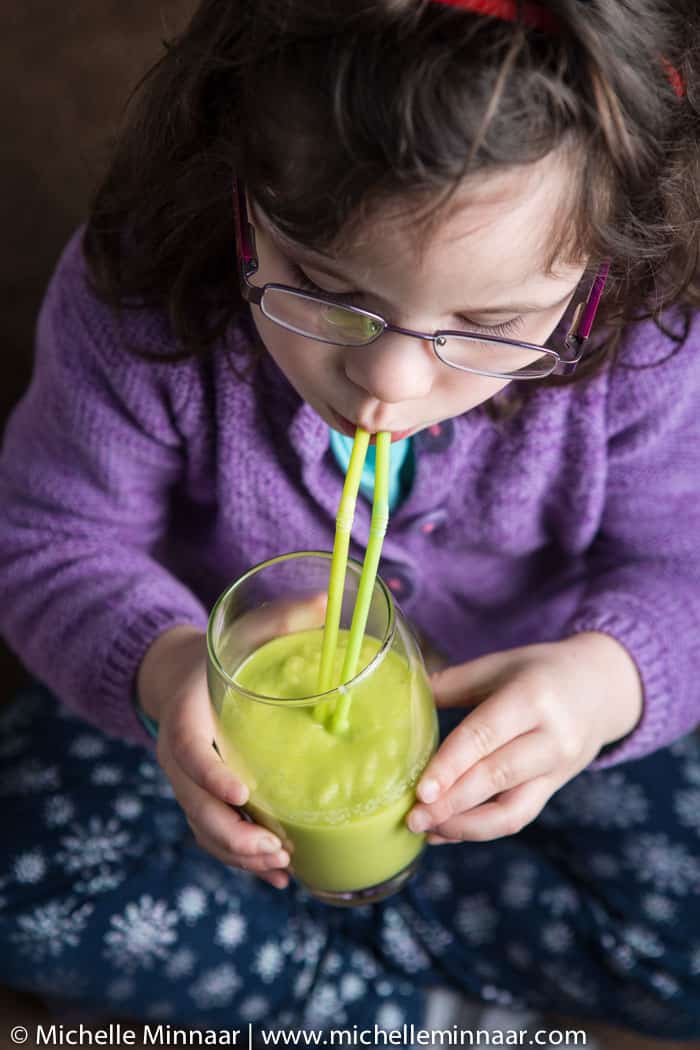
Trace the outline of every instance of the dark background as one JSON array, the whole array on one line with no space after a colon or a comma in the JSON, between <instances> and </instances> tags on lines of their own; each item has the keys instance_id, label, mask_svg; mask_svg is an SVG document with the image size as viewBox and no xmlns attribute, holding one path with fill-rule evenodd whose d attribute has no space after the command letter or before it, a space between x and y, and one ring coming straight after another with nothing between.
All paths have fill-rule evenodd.
<instances>
[{"instance_id":1,"label":"dark background","mask_svg":"<svg viewBox=\"0 0 700 1050\"><path fill-rule=\"evenodd\" d=\"M162 43L184 26L196 0L111 0L5 0L0 7L0 215L0 316L2 323L0 378L0 433L8 414L30 380L32 361L33 330L42 294L65 241L85 216L91 194L104 171L130 90L162 51ZM21 679L21 670L0 640L0 678L3 698L8 696Z\"/></svg>"}]
</instances>

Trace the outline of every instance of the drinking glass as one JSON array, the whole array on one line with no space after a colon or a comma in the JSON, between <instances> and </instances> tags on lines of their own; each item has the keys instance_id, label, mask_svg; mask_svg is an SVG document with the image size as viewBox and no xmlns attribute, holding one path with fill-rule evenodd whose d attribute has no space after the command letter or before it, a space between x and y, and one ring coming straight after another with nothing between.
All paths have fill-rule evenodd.
<instances>
[{"instance_id":1,"label":"drinking glass","mask_svg":"<svg viewBox=\"0 0 700 1050\"><path fill-rule=\"evenodd\" d=\"M319 694L317 686L331 553L299 551L275 557L250 569L222 594L212 610L208 626L208 682L216 726L216 746L222 758L251 793L243 814L277 833L290 853L292 874L317 897L337 906L372 903L398 890L416 869L426 836L411 832L404 821L415 800L415 785L438 743L437 717L423 659L411 629L382 579L375 581L357 675L347 683L339 684L342 657L360 580L361 564L351 559L346 572L334 688ZM340 729L332 717L342 702L348 714Z\"/></svg>"}]
</instances>

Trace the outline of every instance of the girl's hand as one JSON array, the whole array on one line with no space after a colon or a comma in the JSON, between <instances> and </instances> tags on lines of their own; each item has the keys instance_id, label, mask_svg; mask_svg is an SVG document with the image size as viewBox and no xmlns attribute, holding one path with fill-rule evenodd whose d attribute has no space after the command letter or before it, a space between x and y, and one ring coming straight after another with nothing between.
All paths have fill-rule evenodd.
<instances>
[{"instance_id":1,"label":"girl's hand","mask_svg":"<svg viewBox=\"0 0 700 1050\"><path fill-rule=\"evenodd\" d=\"M214 719L206 681L206 640L204 632L183 626L165 632L149 648L140 667L137 679L138 694L144 710L159 723L156 755L171 784L199 846L227 865L248 870L280 890L288 886L290 856L275 834L243 817L235 808L244 805L250 795L248 789L224 763L212 746L215 735ZM315 626L323 622L326 601L312 600L305 607L280 604L268 606L265 614L250 614L240 630L249 632L252 647L280 634Z\"/></svg>"},{"instance_id":2,"label":"girl's hand","mask_svg":"<svg viewBox=\"0 0 700 1050\"><path fill-rule=\"evenodd\" d=\"M615 741L633 729L642 711L642 687L635 664L622 645L604 633L586 632L559 642L529 646L487 656L440 671L430 679L438 707L466 706L474 708L446 738L424 771L417 789L418 803L409 814L408 825L414 832L429 830L428 841L433 845L467 840L483 841L517 833L537 816L551 795L591 762L604 744Z\"/></svg>"}]
</instances>

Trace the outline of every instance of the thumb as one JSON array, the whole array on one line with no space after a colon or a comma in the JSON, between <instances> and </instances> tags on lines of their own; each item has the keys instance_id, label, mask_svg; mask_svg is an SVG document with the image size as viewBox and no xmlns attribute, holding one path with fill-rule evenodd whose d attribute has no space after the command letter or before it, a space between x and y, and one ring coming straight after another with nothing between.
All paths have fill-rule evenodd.
<instances>
[{"instance_id":1,"label":"thumb","mask_svg":"<svg viewBox=\"0 0 700 1050\"><path fill-rule=\"evenodd\" d=\"M493 653L459 664L450 666L434 673L429 679L437 708L447 708L461 706L474 706L484 700L503 684L511 671L515 662L514 654L516 650Z\"/></svg>"}]
</instances>

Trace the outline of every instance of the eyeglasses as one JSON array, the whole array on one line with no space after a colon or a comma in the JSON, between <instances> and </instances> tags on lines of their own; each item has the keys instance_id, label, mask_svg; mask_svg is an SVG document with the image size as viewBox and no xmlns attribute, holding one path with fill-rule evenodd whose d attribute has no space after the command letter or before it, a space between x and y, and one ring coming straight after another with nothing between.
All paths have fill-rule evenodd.
<instances>
[{"instance_id":1,"label":"eyeglasses","mask_svg":"<svg viewBox=\"0 0 700 1050\"><path fill-rule=\"evenodd\" d=\"M371 345L387 331L430 342L437 358L448 367L493 378L520 380L543 378L551 374L572 374L583 355L609 272L609 262L603 263L595 276L586 299L569 308L571 320L556 330L561 332L561 347L557 349L547 346L469 331L442 330L431 333L423 333L393 325L376 313L335 301L331 295L312 293L280 283L267 283L261 287L251 284L249 278L258 271L254 232L248 218L244 188L238 180L234 180L234 212L237 260L242 295L248 303L258 306L266 318L285 329L318 342L349 348L361 348Z\"/></svg>"}]
</instances>

